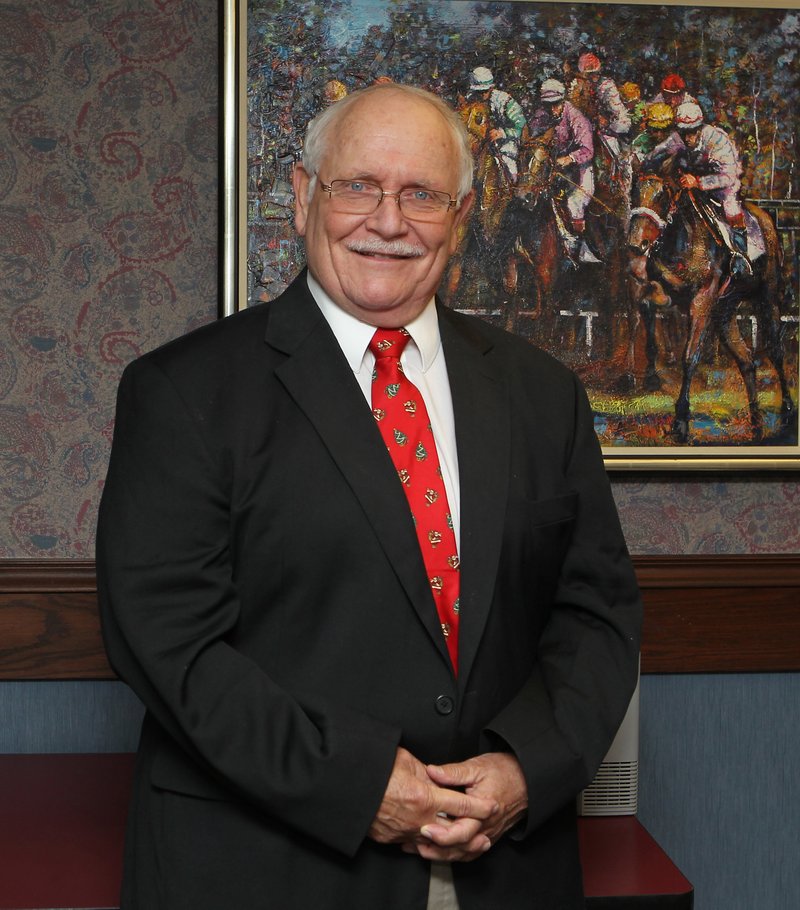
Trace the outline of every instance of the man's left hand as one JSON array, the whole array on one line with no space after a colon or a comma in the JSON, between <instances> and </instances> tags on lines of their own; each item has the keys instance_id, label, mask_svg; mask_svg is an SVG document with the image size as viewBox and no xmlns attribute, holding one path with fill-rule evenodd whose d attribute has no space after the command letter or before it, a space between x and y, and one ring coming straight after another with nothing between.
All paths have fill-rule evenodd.
<instances>
[{"instance_id":1,"label":"man's left hand","mask_svg":"<svg viewBox=\"0 0 800 910\"><path fill-rule=\"evenodd\" d=\"M486 835L493 844L522 818L527 810L528 802L527 787L522 770L516 758L510 753L485 753L462 762L443 765L427 765L427 772L432 781L441 787L463 789L466 794L493 800L499 805L499 810L482 822L480 833ZM415 843L416 851L426 859L450 861L466 858L452 853L450 825L444 820L442 824L427 824L422 832L429 842Z\"/></svg>"},{"instance_id":2,"label":"man's left hand","mask_svg":"<svg viewBox=\"0 0 800 910\"><path fill-rule=\"evenodd\" d=\"M680 184L685 189L700 189L700 184L698 178L692 174L683 174L680 178Z\"/></svg>"}]
</instances>

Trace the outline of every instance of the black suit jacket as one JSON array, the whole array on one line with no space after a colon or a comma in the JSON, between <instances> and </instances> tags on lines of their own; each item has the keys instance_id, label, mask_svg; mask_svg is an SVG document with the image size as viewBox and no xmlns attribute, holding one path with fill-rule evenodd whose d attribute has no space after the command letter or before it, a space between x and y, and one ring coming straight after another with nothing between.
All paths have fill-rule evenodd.
<instances>
[{"instance_id":1,"label":"black suit jacket","mask_svg":"<svg viewBox=\"0 0 800 910\"><path fill-rule=\"evenodd\" d=\"M640 602L584 393L574 374L528 343L439 305L439 322L453 399L461 493L461 591L459 675L451 671L404 494L363 394L301 276L279 299L209 325L131 363L121 382L110 468L101 504L97 556L101 612L109 660L147 705L128 831L123 906L129 910L250 908L376 910L425 908L428 863L366 838L400 744L426 763L458 760L492 749L513 750L527 775L530 806L526 821L475 862L453 867L462 910L579 907L582 903L573 798L591 779L627 706L636 678Z\"/></svg>"}]
</instances>

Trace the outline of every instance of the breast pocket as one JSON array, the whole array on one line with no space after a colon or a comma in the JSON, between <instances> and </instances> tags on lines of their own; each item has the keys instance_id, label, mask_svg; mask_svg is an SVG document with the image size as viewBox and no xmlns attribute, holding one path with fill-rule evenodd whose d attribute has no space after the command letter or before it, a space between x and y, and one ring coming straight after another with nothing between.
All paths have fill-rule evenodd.
<instances>
[{"instance_id":1,"label":"breast pocket","mask_svg":"<svg viewBox=\"0 0 800 910\"><path fill-rule=\"evenodd\" d=\"M548 600L552 597L559 579L563 562L571 544L578 506L578 494L573 492L549 499L528 502L529 563L528 567L533 579L538 597Z\"/></svg>"},{"instance_id":2,"label":"breast pocket","mask_svg":"<svg viewBox=\"0 0 800 910\"><path fill-rule=\"evenodd\" d=\"M577 511L578 493L572 492L560 496L542 500L529 501L528 505L529 525L535 529L543 529L550 525L560 525L566 523L573 524Z\"/></svg>"}]
</instances>

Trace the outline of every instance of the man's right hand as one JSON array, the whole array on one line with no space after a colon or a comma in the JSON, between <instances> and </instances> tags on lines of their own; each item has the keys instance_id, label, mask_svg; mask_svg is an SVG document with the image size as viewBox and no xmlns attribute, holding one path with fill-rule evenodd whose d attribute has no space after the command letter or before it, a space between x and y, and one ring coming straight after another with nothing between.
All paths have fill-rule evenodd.
<instances>
[{"instance_id":1,"label":"man's right hand","mask_svg":"<svg viewBox=\"0 0 800 910\"><path fill-rule=\"evenodd\" d=\"M427 824L446 825L448 829L447 858L453 861L474 859L492 846L487 836L480 833L485 821L498 811L498 804L492 799L466 795L462 792L438 786L432 782L424 765L405 749L398 748L393 769L382 801L368 833L373 840L386 844L400 844L409 852L417 852L417 845L429 844L430 840L421 831Z\"/></svg>"}]
</instances>

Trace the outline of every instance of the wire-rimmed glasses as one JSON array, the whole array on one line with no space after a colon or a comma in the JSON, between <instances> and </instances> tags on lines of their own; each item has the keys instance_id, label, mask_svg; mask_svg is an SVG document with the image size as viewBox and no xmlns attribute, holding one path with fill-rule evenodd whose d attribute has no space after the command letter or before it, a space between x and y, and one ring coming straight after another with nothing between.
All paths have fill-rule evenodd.
<instances>
[{"instance_id":1,"label":"wire-rimmed glasses","mask_svg":"<svg viewBox=\"0 0 800 910\"><path fill-rule=\"evenodd\" d=\"M447 193L418 186L406 187L397 192L387 192L379 185L368 181L339 179L328 183L320 182L321 189L329 195L334 211L344 214L370 215L376 211L385 197L394 197L402 213L407 219L423 222L437 222L443 220L450 209L458 203Z\"/></svg>"}]
</instances>

